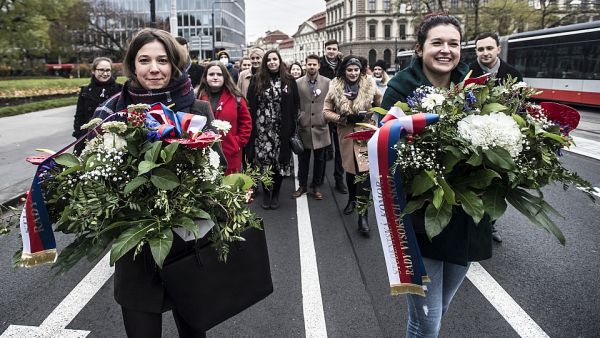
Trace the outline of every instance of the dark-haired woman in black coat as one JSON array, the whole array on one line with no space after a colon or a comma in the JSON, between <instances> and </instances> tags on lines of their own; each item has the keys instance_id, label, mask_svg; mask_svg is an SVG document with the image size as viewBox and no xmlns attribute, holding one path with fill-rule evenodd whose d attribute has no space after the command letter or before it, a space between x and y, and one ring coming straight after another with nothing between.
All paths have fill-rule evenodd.
<instances>
[{"instance_id":1,"label":"dark-haired woman in black coat","mask_svg":"<svg viewBox=\"0 0 600 338\"><path fill-rule=\"evenodd\" d=\"M82 125L90 121L97 107L113 95L121 91L122 85L116 83L115 78L112 73L112 63L110 59L106 57L96 57L92 64L92 75L90 84L81 87L78 99L74 122L74 131L72 135L76 138L83 136L87 132L80 129ZM75 146L74 151L76 154L80 154L86 143L81 142Z\"/></svg>"}]
</instances>

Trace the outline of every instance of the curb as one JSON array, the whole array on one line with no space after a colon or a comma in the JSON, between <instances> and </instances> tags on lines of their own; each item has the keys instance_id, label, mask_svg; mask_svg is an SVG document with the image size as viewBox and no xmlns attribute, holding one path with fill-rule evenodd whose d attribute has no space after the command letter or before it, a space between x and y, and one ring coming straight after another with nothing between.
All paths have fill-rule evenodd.
<instances>
[{"instance_id":1,"label":"curb","mask_svg":"<svg viewBox=\"0 0 600 338\"><path fill-rule=\"evenodd\" d=\"M14 196L7 200L0 203L0 207L4 209L4 208L13 207L19 204L21 199L24 198L25 194L26 193L24 193Z\"/></svg>"}]
</instances>

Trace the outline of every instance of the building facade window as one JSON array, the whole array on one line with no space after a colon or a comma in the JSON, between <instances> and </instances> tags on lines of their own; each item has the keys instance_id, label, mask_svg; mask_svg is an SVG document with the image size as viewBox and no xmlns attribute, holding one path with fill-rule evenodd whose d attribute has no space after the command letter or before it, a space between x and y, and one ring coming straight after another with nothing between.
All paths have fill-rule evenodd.
<instances>
[{"instance_id":1,"label":"building facade window","mask_svg":"<svg viewBox=\"0 0 600 338\"><path fill-rule=\"evenodd\" d=\"M371 49L368 54L368 61L370 65L374 65L376 63L377 57L377 53L375 49Z\"/></svg>"},{"instance_id":2,"label":"building facade window","mask_svg":"<svg viewBox=\"0 0 600 338\"><path fill-rule=\"evenodd\" d=\"M386 40L390 40L391 38L391 24L387 23L385 24L384 25L384 39Z\"/></svg>"},{"instance_id":3,"label":"building facade window","mask_svg":"<svg viewBox=\"0 0 600 338\"><path fill-rule=\"evenodd\" d=\"M387 67L391 64L391 57L392 53L390 49L385 49L384 51L383 58L386 64L386 68Z\"/></svg>"},{"instance_id":4,"label":"building facade window","mask_svg":"<svg viewBox=\"0 0 600 338\"><path fill-rule=\"evenodd\" d=\"M402 40L406 40L406 24L402 23L400 24L399 25L399 38Z\"/></svg>"},{"instance_id":5,"label":"building facade window","mask_svg":"<svg viewBox=\"0 0 600 338\"><path fill-rule=\"evenodd\" d=\"M390 0L383 0L383 10L386 11L390 9Z\"/></svg>"},{"instance_id":6,"label":"building facade window","mask_svg":"<svg viewBox=\"0 0 600 338\"><path fill-rule=\"evenodd\" d=\"M375 11L376 9L376 0L368 0L368 10L371 11Z\"/></svg>"},{"instance_id":7,"label":"building facade window","mask_svg":"<svg viewBox=\"0 0 600 338\"><path fill-rule=\"evenodd\" d=\"M368 25L369 29L369 39L374 40L376 39L376 34L377 24L373 23L371 23Z\"/></svg>"}]
</instances>

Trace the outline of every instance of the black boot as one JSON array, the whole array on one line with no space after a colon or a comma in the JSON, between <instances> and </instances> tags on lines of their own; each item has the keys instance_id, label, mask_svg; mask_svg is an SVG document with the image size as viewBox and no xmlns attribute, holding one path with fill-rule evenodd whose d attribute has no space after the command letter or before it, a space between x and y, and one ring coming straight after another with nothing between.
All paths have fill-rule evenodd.
<instances>
[{"instance_id":1,"label":"black boot","mask_svg":"<svg viewBox=\"0 0 600 338\"><path fill-rule=\"evenodd\" d=\"M271 196L270 207L271 209L275 209L279 208L279 194L282 183L282 177L278 175L274 178L274 181L273 188Z\"/></svg>"},{"instance_id":2,"label":"black boot","mask_svg":"<svg viewBox=\"0 0 600 338\"><path fill-rule=\"evenodd\" d=\"M359 214L358 217L358 230L361 234L362 235L366 237L369 237L370 228L368 222L368 214L365 210L364 214Z\"/></svg>"},{"instance_id":3,"label":"black boot","mask_svg":"<svg viewBox=\"0 0 600 338\"><path fill-rule=\"evenodd\" d=\"M349 200L343 211L343 212L345 215L349 215L353 213L355 209L356 205L356 201L352 200Z\"/></svg>"},{"instance_id":4,"label":"black boot","mask_svg":"<svg viewBox=\"0 0 600 338\"><path fill-rule=\"evenodd\" d=\"M271 195L272 197L272 190L267 189L263 183L263 200L261 206L264 209L270 209L271 199L272 201Z\"/></svg>"}]
</instances>

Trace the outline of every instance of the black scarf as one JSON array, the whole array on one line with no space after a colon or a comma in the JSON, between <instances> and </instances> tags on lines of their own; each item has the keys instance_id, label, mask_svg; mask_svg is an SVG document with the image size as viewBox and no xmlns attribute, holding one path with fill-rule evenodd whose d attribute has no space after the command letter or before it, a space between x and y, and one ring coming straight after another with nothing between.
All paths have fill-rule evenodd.
<instances>
[{"instance_id":1,"label":"black scarf","mask_svg":"<svg viewBox=\"0 0 600 338\"><path fill-rule=\"evenodd\" d=\"M142 103L150 104L160 102L168 106L174 103L176 104L170 108L174 111L182 111L185 109L190 107L195 101L195 97L188 74L182 73L178 78L171 80L167 87L159 89L148 90L140 87L129 79L125 84L123 93L127 95L124 102L131 101L126 104L135 103L133 104Z\"/></svg>"}]
</instances>

